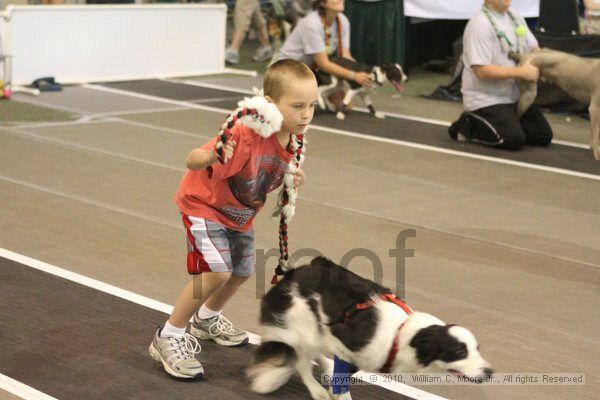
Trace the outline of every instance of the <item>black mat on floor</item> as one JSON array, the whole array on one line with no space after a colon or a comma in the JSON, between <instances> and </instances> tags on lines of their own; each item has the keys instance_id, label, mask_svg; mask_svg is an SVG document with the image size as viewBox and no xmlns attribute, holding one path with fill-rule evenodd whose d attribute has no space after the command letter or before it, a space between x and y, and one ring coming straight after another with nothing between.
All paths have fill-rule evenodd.
<instances>
[{"instance_id":1,"label":"black mat on floor","mask_svg":"<svg viewBox=\"0 0 600 400\"><path fill-rule=\"evenodd\" d=\"M243 371L248 363L252 346L237 348L224 348L212 343L202 341L201 360L206 370L206 378L201 381L184 381L171 378L148 356L148 347L156 326L165 322L166 314L64 279L28 267L0 257L0 373L61 400L77 399L211 399L309 399L308 392L297 377L272 395L262 396L249 392ZM353 399L410 399L378 387L369 385L353 387Z\"/></svg>"},{"instance_id":2,"label":"black mat on floor","mask_svg":"<svg viewBox=\"0 0 600 400\"><path fill-rule=\"evenodd\" d=\"M553 144L546 148L538 148L528 147L516 152L507 151L471 144L459 143L450 139L447 132L447 127L433 124L394 117L388 117L382 120L377 119L365 113L354 111L343 121L337 120L333 114L320 112L315 115L314 124L336 129L379 137L388 138L491 157L591 174L600 175L600 163L595 161L590 150L565 145ZM158 80L143 80L105 84L109 87L176 100L191 101L202 100L202 104L233 110L236 106L236 100L222 101L224 97L244 98L243 94L229 91ZM435 102L431 104L431 117L435 119ZM209 102L212 97L215 102Z\"/></svg>"}]
</instances>

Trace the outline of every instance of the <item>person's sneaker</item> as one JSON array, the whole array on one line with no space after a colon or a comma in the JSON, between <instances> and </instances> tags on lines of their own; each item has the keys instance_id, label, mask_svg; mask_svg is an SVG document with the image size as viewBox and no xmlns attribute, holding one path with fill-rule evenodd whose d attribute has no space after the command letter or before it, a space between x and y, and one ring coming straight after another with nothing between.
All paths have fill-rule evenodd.
<instances>
[{"instance_id":1,"label":"person's sneaker","mask_svg":"<svg viewBox=\"0 0 600 400\"><path fill-rule=\"evenodd\" d=\"M199 319L195 314L190 329L190 333L196 337L205 340L212 340L221 345L228 346L238 346L246 344L248 342L249 338L246 332L235 327L227 318L222 315L217 316L207 319Z\"/></svg>"},{"instance_id":2,"label":"person's sneaker","mask_svg":"<svg viewBox=\"0 0 600 400\"><path fill-rule=\"evenodd\" d=\"M175 377L191 379L198 378L202 378L204 374L204 370L202 365L195 357L196 354L200 353L201 349L200 345L195 337L187 333L183 337L179 338L172 337L164 338L160 337L161 327L159 327L149 348L150 356L157 361L161 362L166 372Z\"/></svg>"},{"instance_id":3,"label":"person's sneaker","mask_svg":"<svg viewBox=\"0 0 600 400\"><path fill-rule=\"evenodd\" d=\"M225 61L230 64L239 64L239 54L237 51L230 49L226 49L225 57Z\"/></svg>"},{"instance_id":4,"label":"person's sneaker","mask_svg":"<svg viewBox=\"0 0 600 400\"><path fill-rule=\"evenodd\" d=\"M252 58L254 61L259 62L265 61L271 59L273 55L273 51L271 47L272 46L260 46L255 52Z\"/></svg>"},{"instance_id":5,"label":"person's sneaker","mask_svg":"<svg viewBox=\"0 0 600 400\"><path fill-rule=\"evenodd\" d=\"M458 120L451 124L451 125L448 129L449 137L459 142L465 142L469 141L467 137L460 131L464 129L469 131L470 127L470 123L469 118L467 113L463 113Z\"/></svg>"}]
</instances>

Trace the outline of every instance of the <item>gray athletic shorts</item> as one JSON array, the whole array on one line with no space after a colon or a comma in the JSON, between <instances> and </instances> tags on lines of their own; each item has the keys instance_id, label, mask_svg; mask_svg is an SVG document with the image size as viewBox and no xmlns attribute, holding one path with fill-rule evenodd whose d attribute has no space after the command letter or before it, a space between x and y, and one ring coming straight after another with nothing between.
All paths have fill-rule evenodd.
<instances>
[{"instance_id":1,"label":"gray athletic shorts","mask_svg":"<svg viewBox=\"0 0 600 400\"><path fill-rule=\"evenodd\" d=\"M246 232L240 232L232 230L222 225L206 219L182 214L182 220L186 229L188 254L187 259L187 266L189 274L200 274L204 272L230 272L234 275L245 277L252 275L255 269L255 255L254 232L253 228Z\"/></svg>"}]
</instances>

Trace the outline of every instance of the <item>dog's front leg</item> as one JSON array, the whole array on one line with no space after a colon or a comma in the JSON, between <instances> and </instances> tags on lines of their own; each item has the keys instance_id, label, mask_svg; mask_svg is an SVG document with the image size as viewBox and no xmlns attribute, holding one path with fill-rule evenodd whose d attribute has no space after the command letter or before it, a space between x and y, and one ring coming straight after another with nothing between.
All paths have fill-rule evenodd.
<instances>
[{"instance_id":1,"label":"dog's front leg","mask_svg":"<svg viewBox=\"0 0 600 400\"><path fill-rule=\"evenodd\" d=\"M296 363L296 370L300 376L301 379L309 391L312 399L317 400L330 400L331 398L329 393L314 377L312 373L312 365L311 360L307 359L304 357L299 357Z\"/></svg>"},{"instance_id":2,"label":"dog's front leg","mask_svg":"<svg viewBox=\"0 0 600 400\"><path fill-rule=\"evenodd\" d=\"M335 112L335 108L333 104L329 101L328 97L340 87L340 82L338 78L332 75L331 74L331 79L332 83L328 85L323 85L318 87L317 93L317 97L318 103L321 109L326 110L331 112Z\"/></svg>"},{"instance_id":3,"label":"dog's front leg","mask_svg":"<svg viewBox=\"0 0 600 400\"><path fill-rule=\"evenodd\" d=\"M381 112L375 110L374 106L372 104L370 97L367 92L362 92L358 93L361 98L363 102L367 107L368 108L370 113L376 117L376 118L383 119L385 118L385 114Z\"/></svg>"},{"instance_id":4,"label":"dog's front leg","mask_svg":"<svg viewBox=\"0 0 600 400\"><path fill-rule=\"evenodd\" d=\"M336 116L338 120L344 120L348 112L348 108L353 98L357 92L357 90L351 89L350 89L346 92L341 109L337 112Z\"/></svg>"},{"instance_id":5,"label":"dog's front leg","mask_svg":"<svg viewBox=\"0 0 600 400\"><path fill-rule=\"evenodd\" d=\"M595 160L600 161L600 93L593 98L590 104L589 111L590 115L591 135L591 145L593 153Z\"/></svg>"},{"instance_id":6,"label":"dog's front leg","mask_svg":"<svg viewBox=\"0 0 600 400\"><path fill-rule=\"evenodd\" d=\"M334 364L332 360L325 357L325 356L321 355L317 358L317 362L321 369L324 374L332 375L333 374Z\"/></svg>"}]
</instances>

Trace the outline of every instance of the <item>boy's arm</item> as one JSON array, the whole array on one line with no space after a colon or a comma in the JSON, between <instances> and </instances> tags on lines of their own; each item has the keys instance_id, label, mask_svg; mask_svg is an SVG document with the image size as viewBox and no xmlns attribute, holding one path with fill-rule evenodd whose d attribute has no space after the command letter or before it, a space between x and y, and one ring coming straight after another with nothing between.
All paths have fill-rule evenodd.
<instances>
[{"instance_id":1,"label":"boy's arm","mask_svg":"<svg viewBox=\"0 0 600 400\"><path fill-rule=\"evenodd\" d=\"M202 148L197 148L190 152L187 158L186 164L188 169L193 170L201 170L205 169L213 164L218 160L218 156L214 148L210 150ZM235 141L228 141L224 147L224 152L227 159L231 159L236 143Z\"/></svg>"}]
</instances>

